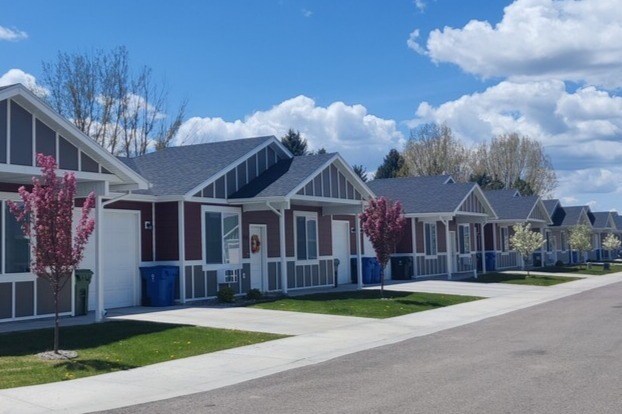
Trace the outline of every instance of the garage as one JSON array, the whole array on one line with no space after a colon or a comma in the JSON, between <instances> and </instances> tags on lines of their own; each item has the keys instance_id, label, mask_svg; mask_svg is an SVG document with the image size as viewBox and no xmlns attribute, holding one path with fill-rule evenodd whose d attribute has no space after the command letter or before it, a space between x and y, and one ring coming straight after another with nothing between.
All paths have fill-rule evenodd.
<instances>
[{"instance_id":1,"label":"garage","mask_svg":"<svg viewBox=\"0 0 622 414\"><path fill-rule=\"evenodd\" d=\"M104 303L106 309L139 305L140 299L139 256L139 211L105 209L102 239L103 243L102 261L104 276ZM80 267L95 270L95 234L90 239L85 251L85 255ZM96 310L96 289L97 285L95 274L90 286L89 310ZM76 211L74 220L80 212Z\"/></svg>"}]
</instances>

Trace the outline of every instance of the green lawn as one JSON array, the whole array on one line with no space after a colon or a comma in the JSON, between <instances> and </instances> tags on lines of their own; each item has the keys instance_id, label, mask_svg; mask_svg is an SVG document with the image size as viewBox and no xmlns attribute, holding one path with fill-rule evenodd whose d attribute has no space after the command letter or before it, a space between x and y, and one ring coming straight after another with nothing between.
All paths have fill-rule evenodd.
<instances>
[{"instance_id":1,"label":"green lawn","mask_svg":"<svg viewBox=\"0 0 622 414\"><path fill-rule=\"evenodd\" d=\"M533 271L551 273L569 273L587 275L604 275L608 274L622 271L622 266L618 264L613 264L612 262L610 270L604 270L602 265L592 265L592 269L587 269L587 265L585 263L579 267L578 265L554 266L539 268Z\"/></svg>"},{"instance_id":2,"label":"green lawn","mask_svg":"<svg viewBox=\"0 0 622 414\"><path fill-rule=\"evenodd\" d=\"M275 301L256 304L251 306L256 308L289 311L326 314L375 318L388 318L402 315L482 299L476 297L423 293L398 292L385 290L385 299L380 299L380 290L362 290L364 291L341 292L307 295L280 299Z\"/></svg>"},{"instance_id":3,"label":"green lawn","mask_svg":"<svg viewBox=\"0 0 622 414\"><path fill-rule=\"evenodd\" d=\"M35 354L51 349L54 332L50 329L0 334L0 389L60 381L134 368L155 363L202 354L276 339L284 337L279 335L189 326L128 321L117 321L98 324L61 328L60 341L61 349L65 349L78 351L79 357L70 361L53 362L40 360Z\"/></svg>"},{"instance_id":4,"label":"green lawn","mask_svg":"<svg viewBox=\"0 0 622 414\"><path fill-rule=\"evenodd\" d=\"M572 281L581 279L581 278L557 276L532 275L528 277L525 275L494 273L486 273L488 274L479 275L477 279L472 278L463 280L467 282L484 283L501 283L525 285L544 286L549 286Z\"/></svg>"}]
</instances>

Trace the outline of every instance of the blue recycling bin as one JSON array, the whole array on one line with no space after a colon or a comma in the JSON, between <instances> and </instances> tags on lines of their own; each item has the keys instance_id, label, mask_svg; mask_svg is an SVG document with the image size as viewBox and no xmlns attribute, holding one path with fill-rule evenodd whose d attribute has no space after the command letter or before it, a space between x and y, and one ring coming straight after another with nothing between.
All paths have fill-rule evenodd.
<instances>
[{"instance_id":1,"label":"blue recycling bin","mask_svg":"<svg viewBox=\"0 0 622 414\"><path fill-rule=\"evenodd\" d=\"M363 284L374 284L373 279L374 265L373 261L376 259L368 257L363 257L362 260L362 270Z\"/></svg>"},{"instance_id":2,"label":"blue recycling bin","mask_svg":"<svg viewBox=\"0 0 622 414\"><path fill-rule=\"evenodd\" d=\"M485 254L486 266L486 270L489 271L494 271L496 268L496 253L494 252L486 252Z\"/></svg>"},{"instance_id":3,"label":"blue recycling bin","mask_svg":"<svg viewBox=\"0 0 622 414\"><path fill-rule=\"evenodd\" d=\"M579 259L578 252L576 251L572 251L571 259L571 263L577 263L579 262L578 257Z\"/></svg>"},{"instance_id":4,"label":"blue recycling bin","mask_svg":"<svg viewBox=\"0 0 622 414\"><path fill-rule=\"evenodd\" d=\"M382 268L382 267L379 261L374 256L373 261L372 282L373 283L378 284L381 282Z\"/></svg>"},{"instance_id":5,"label":"blue recycling bin","mask_svg":"<svg viewBox=\"0 0 622 414\"><path fill-rule=\"evenodd\" d=\"M141 276L143 283L143 287L142 291L143 299L142 304L146 306L161 307L174 305L175 288L179 275L179 268L175 266L151 266L149 267L140 267Z\"/></svg>"}]
</instances>

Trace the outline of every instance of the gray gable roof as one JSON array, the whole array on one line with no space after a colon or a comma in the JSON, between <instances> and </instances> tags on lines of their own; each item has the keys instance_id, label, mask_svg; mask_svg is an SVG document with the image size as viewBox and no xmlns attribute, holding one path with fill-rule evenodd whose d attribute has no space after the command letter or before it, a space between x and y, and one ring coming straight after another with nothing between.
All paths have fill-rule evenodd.
<instances>
[{"instance_id":1,"label":"gray gable roof","mask_svg":"<svg viewBox=\"0 0 622 414\"><path fill-rule=\"evenodd\" d=\"M559 201L558 199L550 199L548 200L543 200L543 201L550 218L554 214L556 206L558 205Z\"/></svg>"},{"instance_id":2,"label":"gray gable roof","mask_svg":"<svg viewBox=\"0 0 622 414\"><path fill-rule=\"evenodd\" d=\"M608 219L611 213L609 212L592 212L591 214L591 218L593 218L592 223L593 227L598 228L606 228L610 227L609 221Z\"/></svg>"},{"instance_id":3,"label":"gray gable roof","mask_svg":"<svg viewBox=\"0 0 622 414\"><path fill-rule=\"evenodd\" d=\"M402 204L405 214L434 213L447 213L455 211L468 194L477 185L473 183L453 183L443 184L451 177L447 175L440 176L412 177L382 179L377 179L367 183L373 192L378 196L382 196L394 201L399 200Z\"/></svg>"},{"instance_id":4,"label":"gray gable roof","mask_svg":"<svg viewBox=\"0 0 622 414\"><path fill-rule=\"evenodd\" d=\"M209 143L175 147L171 147L134 158L119 157L120 160L152 183L152 188L143 193L159 196L168 195L183 195L213 176L221 172L237 160L257 147L275 138L271 136L259 137Z\"/></svg>"},{"instance_id":5,"label":"gray gable roof","mask_svg":"<svg viewBox=\"0 0 622 414\"><path fill-rule=\"evenodd\" d=\"M258 177L228 198L231 199L241 199L261 197L282 197L287 195L319 169L323 165L336 155L335 153L329 153L294 157L290 159L280 161Z\"/></svg>"},{"instance_id":6,"label":"gray gable roof","mask_svg":"<svg viewBox=\"0 0 622 414\"><path fill-rule=\"evenodd\" d=\"M500 220L517 220L524 221L528 219L531 212L538 201L538 196L515 196L517 190L509 189L502 189L500 190L493 190L485 191L485 195L491 204L497 215Z\"/></svg>"},{"instance_id":7,"label":"gray gable roof","mask_svg":"<svg viewBox=\"0 0 622 414\"><path fill-rule=\"evenodd\" d=\"M617 230L622 230L622 215L621 217L618 213L614 213L613 216L614 222Z\"/></svg>"},{"instance_id":8,"label":"gray gable roof","mask_svg":"<svg viewBox=\"0 0 622 414\"><path fill-rule=\"evenodd\" d=\"M556 210L552 218L553 226L574 226L579 224L579 220L582 212L585 208L585 206L570 206L568 207L561 207Z\"/></svg>"}]
</instances>

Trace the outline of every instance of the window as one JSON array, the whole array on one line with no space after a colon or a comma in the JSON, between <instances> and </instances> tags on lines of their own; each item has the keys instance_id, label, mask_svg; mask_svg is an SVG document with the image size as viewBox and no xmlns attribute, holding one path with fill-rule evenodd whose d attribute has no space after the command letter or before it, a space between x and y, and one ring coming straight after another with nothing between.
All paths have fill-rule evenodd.
<instances>
[{"instance_id":1,"label":"window","mask_svg":"<svg viewBox=\"0 0 622 414\"><path fill-rule=\"evenodd\" d=\"M239 264L241 260L240 225L240 212L227 210L226 211L210 210L204 207L204 236L205 260L206 264Z\"/></svg>"},{"instance_id":2,"label":"window","mask_svg":"<svg viewBox=\"0 0 622 414\"><path fill-rule=\"evenodd\" d=\"M0 225L0 232L3 236L0 241L0 247L5 248L5 260L4 267L0 266L5 273L26 273L30 272L30 246L29 239L23 235L21 227L4 201L0 206L4 211L4 229Z\"/></svg>"},{"instance_id":3,"label":"window","mask_svg":"<svg viewBox=\"0 0 622 414\"><path fill-rule=\"evenodd\" d=\"M460 254L470 254L471 250L471 245L470 224L461 224L458 229L459 231L459 250Z\"/></svg>"},{"instance_id":4,"label":"window","mask_svg":"<svg viewBox=\"0 0 622 414\"><path fill-rule=\"evenodd\" d=\"M295 218L296 244L296 256L297 260L316 260L318 257L317 234L317 215L313 214L304 214L296 213Z\"/></svg>"},{"instance_id":5,"label":"window","mask_svg":"<svg viewBox=\"0 0 622 414\"><path fill-rule=\"evenodd\" d=\"M501 227L501 248L502 252L506 252L510 250L509 239L509 231L508 227Z\"/></svg>"},{"instance_id":6,"label":"window","mask_svg":"<svg viewBox=\"0 0 622 414\"><path fill-rule=\"evenodd\" d=\"M435 256L437 253L437 230L436 223L425 223L425 254L429 256Z\"/></svg>"}]
</instances>

